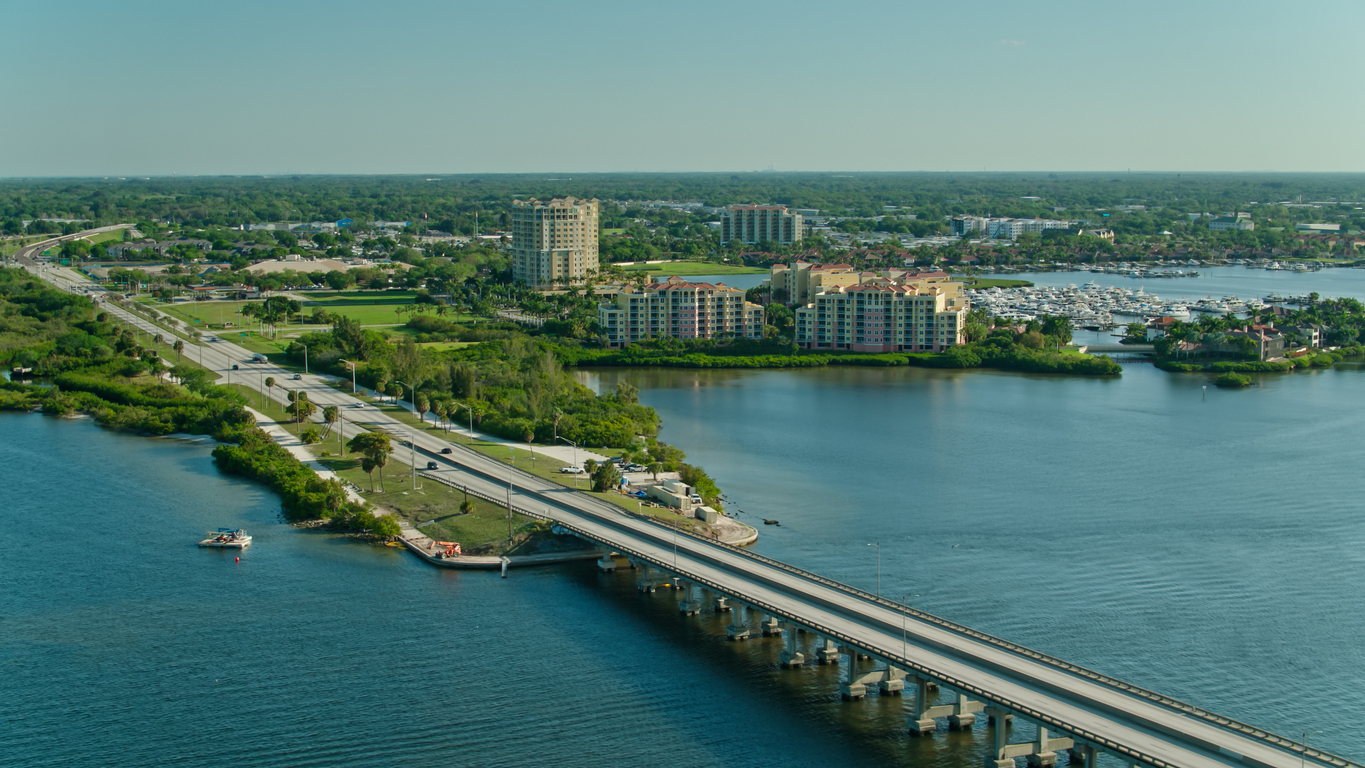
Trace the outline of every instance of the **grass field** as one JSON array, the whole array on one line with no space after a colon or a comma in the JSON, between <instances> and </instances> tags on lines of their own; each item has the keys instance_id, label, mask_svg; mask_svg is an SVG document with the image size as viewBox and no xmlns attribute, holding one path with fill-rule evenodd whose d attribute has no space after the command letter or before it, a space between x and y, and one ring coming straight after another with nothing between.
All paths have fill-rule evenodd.
<instances>
[{"instance_id":1,"label":"grass field","mask_svg":"<svg viewBox=\"0 0 1365 768\"><path fill-rule=\"evenodd\" d=\"M761 274L769 272L766 269L708 262L675 261L656 264L634 264L621 267L628 272L645 272L670 276Z\"/></svg>"},{"instance_id":2,"label":"grass field","mask_svg":"<svg viewBox=\"0 0 1365 768\"><path fill-rule=\"evenodd\" d=\"M1025 280L998 278L966 278L955 276L954 279L959 279L963 280L968 288L983 288L1000 287L1005 288L1034 286L1033 282Z\"/></svg>"},{"instance_id":3,"label":"grass field","mask_svg":"<svg viewBox=\"0 0 1365 768\"><path fill-rule=\"evenodd\" d=\"M327 296L325 300L303 302L302 315L308 316L316 309L354 318L363 325L393 324L406 322L407 316L400 316L395 309L412 304L413 292L364 293L365 298L354 297L351 293L309 295L311 298ZM238 315L242 305L261 302L231 301L208 301L158 304L157 308L197 327L223 330L222 323L234 323L234 327L254 326L255 320ZM442 317L453 322L471 322L478 320L472 315L449 313ZM315 330L326 326L304 325L290 325L288 331Z\"/></svg>"}]
</instances>

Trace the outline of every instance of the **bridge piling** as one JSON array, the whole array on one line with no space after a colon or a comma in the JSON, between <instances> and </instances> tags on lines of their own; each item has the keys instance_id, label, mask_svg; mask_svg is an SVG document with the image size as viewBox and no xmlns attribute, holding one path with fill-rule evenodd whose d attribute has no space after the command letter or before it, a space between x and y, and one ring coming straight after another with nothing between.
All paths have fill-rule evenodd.
<instances>
[{"instance_id":1,"label":"bridge piling","mask_svg":"<svg viewBox=\"0 0 1365 768\"><path fill-rule=\"evenodd\" d=\"M605 573L614 572L617 568L617 564L610 550L603 550L601 559L598 560L597 563L599 570Z\"/></svg>"},{"instance_id":2,"label":"bridge piling","mask_svg":"<svg viewBox=\"0 0 1365 768\"><path fill-rule=\"evenodd\" d=\"M800 650L797 640L797 628L794 624L785 623L782 631L784 646L780 656L780 665L785 669L798 668L804 666L805 656Z\"/></svg>"},{"instance_id":3,"label":"bridge piling","mask_svg":"<svg viewBox=\"0 0 1365 768\"><path fill-rule=\"evenodd\" d=\"M748 640L750 636L751 632L744 619L744 608L742 604L736 604L733 613L733 622L726 627L727 638L731 641L735 642Z\"/></svg>"},{"instance_id":4,"label":"bridge piling","mask_svg":"<svg viewBox=\"0 0 1365 768\"><path fill-rule=\"evenodd\" d=\"M839 647L840 656L839 662L842 667L841 672L840 694L844 700L860 700L866 697L866 687L861 681L856 671L857 650L850 647Z\"/></svg>"},{"instance_id":5,"label":"bridge piling","mask_svg":"<svg viewBox=\"0 0 1365 768\"><path fill-rule=\"evenodd\" d=\"M683 598L678 604L680 613L684 615L696 615L700 614L702 604L695 592L699 588L691 582L684 582L676 580L684 584L685 592Z\"/></svg>"},{"instance_id":6,"label":"bridge piling","mask_svg":"<svg viewBox=\"0 0 1365 768\"><path fill-rule=\"evenodd\" d=\"M839 651L834 641L828 638L822 636L817 639L816 659L818 664L837 664L839 661Z\"/></svg>"}]
</instances>

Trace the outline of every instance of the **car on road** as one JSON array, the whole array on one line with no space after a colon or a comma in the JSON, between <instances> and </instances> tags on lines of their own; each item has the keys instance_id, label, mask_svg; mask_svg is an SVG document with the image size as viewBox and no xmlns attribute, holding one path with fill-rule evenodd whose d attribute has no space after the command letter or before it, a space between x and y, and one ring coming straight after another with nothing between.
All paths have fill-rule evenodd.
<instances>
[{"instance_id":1,"label":"car on road","mask_svg":"<svg viewBox=\"0 0 1365 768\"><path fill-rule=\"evenodd\" d=\"M207 340L207 341L212 342L217 342L218 338L214 336L209 336Z\"/></svg>"},{"instance_id":2,"label":"car on road","mask_svg":"<svg viewBox=\"0 0 1365 768\"><path fill-rule=\"evenodd\" d=\"M357 408L355 409L363 408L365 407L365 403L361 402L358 402L351 405L352 408Z\"/></svg>"},{"instance_id":3,"label":"car on road","mask_svg":"<svg viewBox=\"0 0 1365 768\"><path fill-rule=\"evenodd\" d=\"M582 474L586 472L582 467L572 466L563 466L565 467L560 467L558 471L565 474Z\"/></svg>"},{"instance_id":4,"label":"car on road","mask_svg":"<svg viewBox=\"0 0 1365 768\"><path fill-rule=\"evenodd\" d=\"M434 461L428 461L426 464L426 468L429 470L433 470L438 469L438 464Z\"/></svg>"},{"instance_id":5,"label":"car on road","mask_svg":"<svg viewBox=\"0 0 1365 768\"><path fill-rule=\"evenodd\" d=\"M449 447L445 447L440 450L440 454L453 454L453 449Z\"/></svg>"},{"instance_id":6,"label":"car on road","mask_svg":"<svg viewBox=\"0 0 1365 768\"><path fill-rule=\"evenodd\" d=\"M250 362L257 363L266 363L269 361L265 355L257 353L252 356Z\"/></svg>"},{"instance_id":7,"label":"car on road","mask_svg":"<svg viewBox=\"0 0 1365 768\"><path fill-rule=\"evenodd\" d=\"M231 366L232 370L239 370L239 365L235 364L234 364Z\"/></svg>"},{"instance_id":8,"label":"car on road","mask_svg":"<svg viewBox=\"0 0 1365 768\"><path fill-rule=\"evenodd\" d=\"M292 380L299 381L297 380L302 380L302 375L297 373L292 376Z\"/></svg>"}]
</instances>

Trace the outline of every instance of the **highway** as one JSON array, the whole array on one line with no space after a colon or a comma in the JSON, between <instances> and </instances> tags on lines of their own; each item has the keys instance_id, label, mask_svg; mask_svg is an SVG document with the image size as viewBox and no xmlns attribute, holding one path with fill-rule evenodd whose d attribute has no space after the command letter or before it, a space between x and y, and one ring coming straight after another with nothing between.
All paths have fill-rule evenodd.
<instances>
[{"instance_id":1,"label":"highway","mask_svg":"<svg viewBox=\"0 0 1365 768\"><path fill-rule=\"evenodd\" d=\"M490 498L503 498L511 484L513 505L520 511L546 518L603 547L677 575L752 608L866 653L878 660L1046 728L1052 737L1069 737L1129 764L1202 768L1208 766L1256 766L1298 768L1302 765L1358 766L1348 760L1302 746L1283 738L1126 684L741 549L702 539L628 514L600 500L515 469L425 431L416 435L419 467L429 460L440 464L440 472ZM363 427L407 435L416 431L372 406L354 407L358 400L328 385L326 376L305 376L298 382L289 380L293 372L271 364L249 365L251 353L227 341L187 346L185 355L253 387L266 375L303 392L317 405L342 405L348 437ZM73 270L35 264L28 248L19 258L24 267L67 290L84 291L91 283ZM106 301L105 310L152 333L166 331ZM278 386L271 394L283 402L285 396Z\"/></svg>"}]
</instances>

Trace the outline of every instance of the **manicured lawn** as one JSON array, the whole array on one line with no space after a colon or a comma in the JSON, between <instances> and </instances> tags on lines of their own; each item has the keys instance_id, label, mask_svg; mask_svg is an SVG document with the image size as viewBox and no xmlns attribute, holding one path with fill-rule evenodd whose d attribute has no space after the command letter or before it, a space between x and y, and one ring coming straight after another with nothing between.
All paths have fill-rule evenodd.
<instances>
[{"instance_id":1,"label":"manicured lawn","mask_svg":"<svg viewBox=\"0 0 1365 768\"><path fill-rule=\"evenodd\" d=\"M768 273L767 269L709 262L674 261L657 264L635 264L622 267L628 272L638 272L643 271L664 276L728 275L749 274L759 274Z\"/></svg>"},{"instance_id":2,"label":"manicured lawn","mask_svg":"<svg viewBox=\"0 0 1365 768\"><path fill-rule=\"evenodd\" d=\"M1005 288L1034 286L1033 282L1025 280L1021 280L1000 278L964 278L957 275L953 278L963 280L968 288L985 288L1000 287Z\"/></svg>"}]
</instances>

